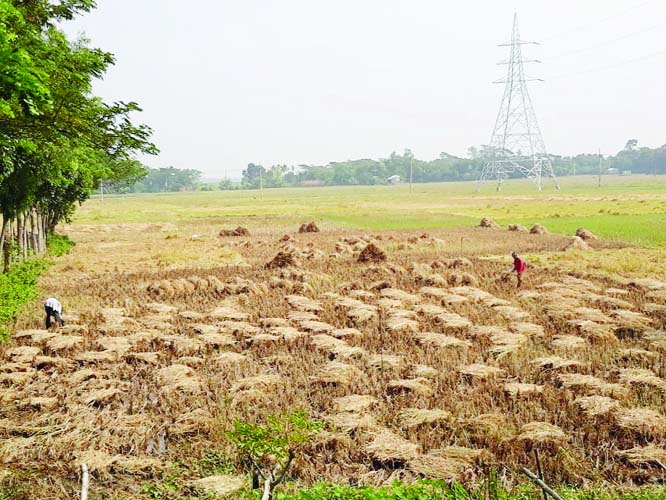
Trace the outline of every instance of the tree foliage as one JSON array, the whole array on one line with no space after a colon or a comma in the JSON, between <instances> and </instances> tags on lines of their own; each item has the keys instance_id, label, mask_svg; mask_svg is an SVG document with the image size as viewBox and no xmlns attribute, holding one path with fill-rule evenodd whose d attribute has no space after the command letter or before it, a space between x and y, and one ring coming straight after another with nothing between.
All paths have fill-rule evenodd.
<instances>
[{"instance_id":1,"label":"tree foliage","mask_svg":"<svg viewBox=\"0 0 666 500\"><path fill-rule=\"evenodd\" d=\"M132 115L142 109L134 102L105 102L92 94L93 81L101 78L114 60L111 54L92 47L87 39L69 40L59 27L60 23L95 8L93 0L0 0L0 111L0 214L2 218L1 248L13 241L23 248L23 258L30 252L40 252L46 245L38 242L61 221L68 219L77 203L83 202L104 181L117 184L132 183L146 174L146 170L136 158L139 153L153 154L158 151L150 141L152 131L147 126L133 124ZM5 251L5 269L9 265Z\"/></svg>"}]
</instances>

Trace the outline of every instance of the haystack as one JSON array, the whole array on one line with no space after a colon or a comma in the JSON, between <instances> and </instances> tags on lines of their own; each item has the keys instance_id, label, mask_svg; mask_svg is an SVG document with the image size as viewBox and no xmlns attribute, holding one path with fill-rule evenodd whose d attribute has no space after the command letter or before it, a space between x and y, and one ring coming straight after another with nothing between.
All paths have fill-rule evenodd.
<instances>
[{"instance_id":1,"label":"haystack","mask_svg":"<svg viewBox=\"0 0 666 500\"><path fill-rule=\"evenodd\" d=\"M374 459L380 462L389 463L396 462L400 463L415 459L418 453L419 447L418 445L409 441L387 429L379 431L375 434L373 440L365 447L365 451Z\"/></svg>"},{"instance_id":2,"label":"haystack","mask_svg":"<svg viewBox=\"0 0 666 500\"><path fill-rule=\"evenodd\" d=\"M303 223L299 228L299 233L313 233L320 232L320 230L314 221L312 221L308 223Z\"/></svg>"},{"instance_id":3,"label":"haystack","mask_svg":"<svg viewBox=\"0 0 666 500\"><path fill-rule=\"evenodd\" d=\"M373 243L369 243L360 253L358 257L358 262L381 262L387 260L387 256L385 252Z\"/></svg>"},{"instance_id":4,"label":"haystack","mask_svg":"<svg viewBox=\"0 0 666 500\"><path fill-rule=\"evenodd\" d=\"M423 425L449 421L453 418L452 414L445 410L435 409L405 408L398 413L398 420L401 426L406 428L422 426Z\"/></svg>"},{"instance_id":5,"label":"haystack","mask_svg":"<svg viewBox=\"0 0 666 500\"><path fill-rule=\"evenodd\" d=\"M499 228L499 225L492 219L485 217L483 218L482 218L479 224L479 227L486 228Z\"/></svg>"},{"instance_id":6,"label":"haystack","mask_svg":"<svg viewBox=\"0 0 666 500\"><path fill-rule=\"evenodd\" d=\"M533 445L544 444L555 444L557 445L565 443L568 439L567 435L560 427L544 422L531 422L522 426L516 439Z\"/></svg>"},{"instance_id":7,"label":"haystack","mask_svg":"<svg viewBox=\"0 0 666 500\"><path fill-rule=\"evenodd\" d=\"M530 234L535 234L539 235L548 234L548 230L542 225L537 223L532 226L530 230Z\"/></svg>"},{"instance_id":8,"label":"haystack","mask_svg":"<svg viewBox=\"0 0 666 500\"><path fill-rule=\"evenodd\" d=\"M576 236L564 247L563 251L580 250L590 250L591 248L589 244L585 240L578 236Z\"/></svg>"},{"instance_id":9,"label":"haystack","mask_svg":"<svg viewBox=\"0 0 666 500\"><path fill-rule=\"evenodd\" d=\"M291 266L297 266L298 262L293 252L280 251L272 260L265 265L265 268L270 269L283 268Z\"/></svg>"},{"instance_id":10,"label":"haystack","mask_svg":"<svg viewBox=\"0 0 666 500\"><path fill-rule=\"evenodd\" d=\"M617 400L604 396L594 395L592 396L583 396L576 398L575 403L589 416L594 417L607 414L619 408L620 404Z\"/></svg>"},{"instance_id":11,"label":"haystack","mask_svg":"<svg viewBox=\"0 0 666 500\"><path fill-rule=\"evenodd\" d=\"M232 229L224 229L220 230L219 235L221 237L245 237L250 236L249 230L241 226L236 227L238 228Z\"/></svg>"},{"instance_id":12,"label":"haystack","mask_svg":"<svg viewBox=\"0 0 666 500\"><path fill-rule=\"evenodd\" d=\"M575 236L582 239L583 240L587 241L592 240L596 240L599 238L590 231L586 229L581 227L576 230Z\"/></svg>"},{"instance_id":13,"label":"haystack","mask_svg":"<svg viewBox=\"0 0 666 500\"><path fill-rule=\"evenodd\" d=\"M519 224L512 224L508 226L508 230L514 232L528 232L528 230L526 227Z\"/></svg>"}]
</instances>

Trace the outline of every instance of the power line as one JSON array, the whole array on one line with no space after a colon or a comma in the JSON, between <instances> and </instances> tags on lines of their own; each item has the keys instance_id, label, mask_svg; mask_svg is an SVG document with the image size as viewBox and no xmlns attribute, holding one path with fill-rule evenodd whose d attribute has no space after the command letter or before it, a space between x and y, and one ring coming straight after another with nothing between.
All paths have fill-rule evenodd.
<instances>
[{"instance_id":1,"label":"power line","mask_svg":"<svg viewBox=\"0 0 666 500\"><path fill-rule=\"evenodd\" d=\"M612 69L655 57L664 54L666 54L666 50L662 50L657 52L643 56L638 57L622 61L614 64L577 72L567 73L556 75L547 79L549 80L559 79L566 77L575 76L593 73L604 71Z\"/></svg>"},{"instance_id":2,"label":"power line","mask_svg":"<svg viewBox=\"0 0 666 500\"><path fill-rule=\"evenodd\" d=\"M639 3L631 7L607 16L596 20L592 22L577 26L567 30L553 34L553 35L543 38L542 41L547 41L561 36L567 34L583 29L590 27L615 18L620 17L626 14L635 10L643 7L649 4L657 2L659 0L647 0Z\"/></svg>"},{"instance_id":3,"label":"power line","mask_svg":"<svg viewBox=\"0 0 666 500\"><path fill-rule=\"evenodd\" d=\"M548 58L549 61L571 55L595 49L601 47L626 39L643 34L650 31L664 27L666 23L662 23L645 28L641 30L629 33L588 47L574 50L554 55Z\"/></svg>"}]
</instances>

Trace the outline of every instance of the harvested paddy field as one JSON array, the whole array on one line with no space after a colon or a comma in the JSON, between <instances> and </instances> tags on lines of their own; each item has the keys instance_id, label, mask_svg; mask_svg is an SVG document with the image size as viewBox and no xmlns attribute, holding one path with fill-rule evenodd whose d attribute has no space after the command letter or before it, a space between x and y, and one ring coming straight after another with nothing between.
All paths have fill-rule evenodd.
<instances>
[{"instance_id":1,"label":"harvested paddy field","mask_svg":"<svg viewBox=\"0 0 666 500\"><path fill-rule=\"evenodd\" d=\"M66 230L78 246L42 278L42 290L63 300L67 325L56 333L41 330L39 309L18 319L13 340L0 346L0 439L3 485L19 485L27 476L40 496L56 491L74 497L82 461L92 470L96 498L138 498L144 484L169 472L174 462L184 464L188 481L207 475L197 465L213 451L239 474L243 467L225 434L236 420L255 423L270 415L301 409L326 426L294 464L293 477L304 485L319 481L375 485L424 477L475 483L493 468L511 471L533 464L535 449L552 484L633 486L663 480L666 455L666 279L563 271L554 266L530 265L522 290L501 276L511 264L508 252L561 256L573 237L489 228L367 232L343 230L319 221L313 227L305 220L291 227L260 220L245 228L207 223L75 225ZM589 239L590 249L567 251L574 256L594 252L627 252L618 244Z\"/></svg>"}]
</instances>

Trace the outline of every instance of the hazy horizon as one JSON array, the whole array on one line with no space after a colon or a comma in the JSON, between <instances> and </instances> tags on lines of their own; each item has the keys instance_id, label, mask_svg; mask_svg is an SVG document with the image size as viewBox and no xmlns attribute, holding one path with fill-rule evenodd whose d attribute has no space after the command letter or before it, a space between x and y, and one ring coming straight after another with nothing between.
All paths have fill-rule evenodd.
<instances>
[{"instance_id":1,"label":"hazy horizon","mask_svg":"<svg viewBox=\"0 0 666 500\"><path fill-rule=\"evenodd\" d=\"M100 0L96 11L65 26L70 34L85 32L95 46L116 54L117 63L95 90L108 100L137 100L146 111L138 118L155 129L155 141L162 152L158 158L145 159L150 167L198 168L207 177L237 177L249 162L265 164L318 164L360 158L380 158L409 147L419 158L433 158L443 151L465 157L468 147L488 144L504 87L490 82L502 78L506 67L495 64L507 57L507 49L496 46L509 38L514 10L517 14L523 39L542 42L540 46L525 46L525 56L545 62L527 67L527 73L546 80L529 86L548 152L567 155L599 150L612 155L633 137L642 145L656 147L666 143L666 97L666 44L663 33L666 4L657 0L590 0L583 5L572 0L557 2L515 0L511 2L471 1L464 4L418 0L414 2L367 0L362 3L345 0L330 4L291 0L277 4L252 0L240 3L197 0L184 5L174 0Z\"/></svg>"}]
</instances>

